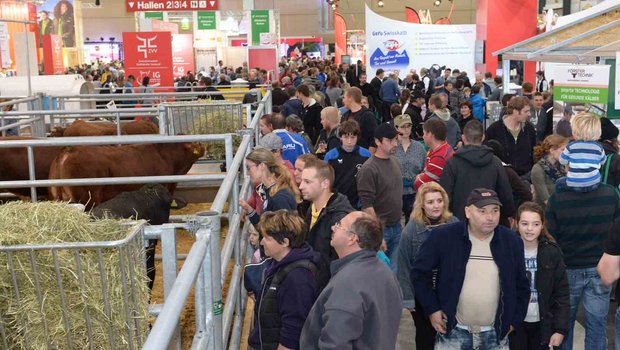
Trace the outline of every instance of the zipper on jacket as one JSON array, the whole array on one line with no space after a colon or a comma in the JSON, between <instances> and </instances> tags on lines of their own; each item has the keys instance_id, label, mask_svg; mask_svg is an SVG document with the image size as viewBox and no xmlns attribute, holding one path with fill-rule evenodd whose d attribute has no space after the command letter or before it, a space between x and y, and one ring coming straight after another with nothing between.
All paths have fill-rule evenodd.
<instances>
[{"instance_id":1,"label":"zipper on jacket","mask_svg":"<svg viewBox=\"0 0 620 350\"><path fill-rule=\"evenodd\" d=\"M259 306L257 318L258 327L259 337L259 342L261 346L261 350L263 348L262 337L260 323L260 318L262 305L265 289L267 285L267 283L264 283L261 293L261 301L259 302ZM268 280L264 281L267 282L267 281Z\"/></svg>"}]
</instances>

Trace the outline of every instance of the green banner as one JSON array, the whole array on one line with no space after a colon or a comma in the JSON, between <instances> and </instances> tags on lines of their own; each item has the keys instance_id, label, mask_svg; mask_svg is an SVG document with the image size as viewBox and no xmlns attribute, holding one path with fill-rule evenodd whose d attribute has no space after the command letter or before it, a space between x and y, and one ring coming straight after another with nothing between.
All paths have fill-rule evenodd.
<instances>
[{"instance_id":1,"label":"green banner","mask_svg":"<svg viewBox=\"0 0 620 350\"><path fill-rule=\"evenodd\" d=\"M213 30L217 29L216 26L216 18L215 11L198 11L197 15L198 17L198 29L201 30Z\"/></svg>"},{"instance_id":2,"label":"green banner","mask_svg":"<svg viewBox=\"0 0 620 350\"><path fill-rule=\"evenodd\" d=\"M555 86L554 88L554 94L556 99L566 102L588 103L605 104L608 102L608 96L609 88L588 87L568 86Z\"/></svg>"},{"instance_id":3,"label":"green banner","mask_svg":"<svg viewBox=\"0 0 620 350\"><path fill-rule=\"evenodd\" d=\"M145 12L145 18L156 19L164 21L164 13L162 12Z\"/></svg>"},{"instance_id":4,"label":"green banner","mask_svg":"<svg viewBox=\"0 0 620 350\"><path fill-rule=\"evenodd\" d=\"M269 10L251 10L251 23L252 41L251 45L260 45L260 33L269 33L270 27Z\"/></svg>"}]
</instances>

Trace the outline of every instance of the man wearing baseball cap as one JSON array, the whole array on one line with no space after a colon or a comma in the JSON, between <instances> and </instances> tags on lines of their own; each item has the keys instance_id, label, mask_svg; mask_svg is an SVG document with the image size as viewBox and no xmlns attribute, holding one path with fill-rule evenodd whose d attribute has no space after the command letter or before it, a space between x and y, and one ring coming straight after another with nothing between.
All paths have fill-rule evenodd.
<instances>
[{"instance_id":1,"label":"man wearing baseball cap","mask_svg":"<svg viewBox=\"0 0 620 350\"><path fill-rule=\"evenodd\" d=\"M380 221L384 229L384 236L387 246L386 253L388 257L395 251L400 241L401 227L400 221L401 217L403 188L401 179L402 177L400 165L394 156L397 148L397 131L392 124L385 123L378 126L374 132L374 140L376 147L375 154L362 165L357 176L357 187L361 208L364 212L376 216ZM395 268L394 263L391 268Z\"/></svg>"},{"instance_id":2,"label":"man wearing baseball cap","mask_svg":"<svg viewBox=\"0 0 620 350\"><path fill-rule=\"evenodd\" d=\"M413 284L420 303L430 318L432 326L438 333L435 345L436 349L474 348L474 338L478 347L485 349L508 349L508 334L520 324L526 315L530 294L525 268L523 243L517 234L499 223L501 201L495 191L478 187L472 191L466 201L465 213L467 220L451 224L447 224L434 229L419 251L412 269ZM440 272L433 288L433 272L437 268Z\"/></svg>"}]
</instances>

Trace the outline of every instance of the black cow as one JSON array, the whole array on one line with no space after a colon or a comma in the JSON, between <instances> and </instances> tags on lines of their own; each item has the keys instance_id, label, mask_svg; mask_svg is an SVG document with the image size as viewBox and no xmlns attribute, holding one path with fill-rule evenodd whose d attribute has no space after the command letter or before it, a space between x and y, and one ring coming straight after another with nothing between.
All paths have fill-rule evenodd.
<instances>
[{"instance_id":1,"label":"black cow","mask_svg":"<svg viewBox=\"0 0 620 350\"><path fill-rule=\"evenodd\" d=\"M160 184L149 184L136 191L127 192L123 192L113 198L98 205L92 209L91 216L97 218L125 218L142 219L146 220L153 225L159 225L168 222L170 213L170 206L172 202L172 197L168 189ZM152 289L155 277L155 248L158 240L149 240L149 244L146 250L146 258L147 274L149 278L149 289Z\"/></svg>"}]
</instances>

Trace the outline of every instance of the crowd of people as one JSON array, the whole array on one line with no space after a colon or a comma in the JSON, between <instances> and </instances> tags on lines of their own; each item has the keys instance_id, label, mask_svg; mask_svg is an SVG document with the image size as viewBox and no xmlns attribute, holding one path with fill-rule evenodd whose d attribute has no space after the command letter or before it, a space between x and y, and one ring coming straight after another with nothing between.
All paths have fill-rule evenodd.
<instances>
[{"instance_id":1,"label":"crowd of people","mask_svg":"<svg viewBox=\"0 0 620 350\"><path fill-rule=\"evenodd\" d=\"M585 349L607 349L606 327L613 282L620 276L620 239L613 225L620 225L618 129L609 119L582 112L566 120L571 133L562 135L553 124L553 84L539 71L536 84L525 83L521 96L503 94L501 77L477 74L473 83L457 70L446 69L441 76L427 79L428 69L421 69L422 79L413 72L401 80L396 72L385 77L381 69L369 83L362 65L324 65L320 61L305 67L284 66L282 78L272 83L274 112L260 117L261 140L246 158L246 171L255 187L249 199L239 203L256 230L254 262L246 268L246 286L255 300L254 326L248 342L254 349L337 348L394 349L403 308L410 311L415 325L416 349L573 349L573 329L580 303L585 305ZM503 100L502 117L485 128L486 112L479 102L493 99Z\"/></svg>"},{"instance_id":2,"label":"crowd of people","mask_svg":"<svg viewBox=\"0 0 620 350\"><path fill-rule=\"evenodd\" d=\"M260 117L261 137L255 149L246 156L245 169L255 187L250 198L238 202L251 224L255 256L245 272L246 288L255 300L255 319L249 342L254 349L339 348L394 349L403 308L411 313L416 329L416 349L537 349L548 348L573 349L573 329L580 303L585 306L585 349L607 349L606 328L613 282L620 276L619 198L620 172L618 129L609 119L582 112L576 114L568 104L559 123L553 121L553 81L546 82L543 72L537 72L536 82L523 82L520 95L504 93L502 77L476 72L473 79L457 69L424 68L406 73L377 71L369 82L363 63L334 65L330 60L281 59L277 81L267 71L219 64L179 78L175 83L176 91L212 91L241 79L253 87L270 84L274 112ZM125 77L120 61L103 65L82 65L72 70L98 85L102 93L152 92L148 77L139 83L133 76ZM499 121L489 122L485 108L486 101L499 101L502 105ZM620 335L620 307L617 313L616 333ZM616 336L616 347L620 349L620 336Z\"/></svg>"}]
</instances>

